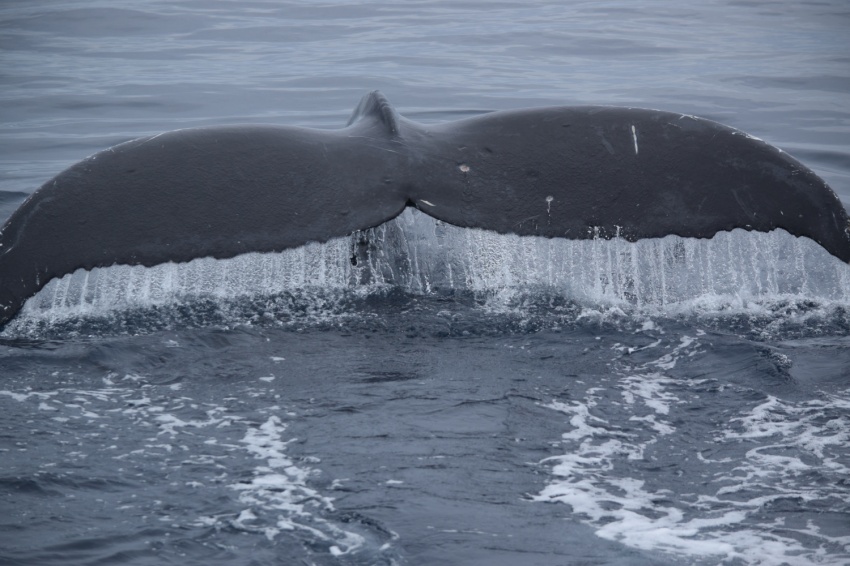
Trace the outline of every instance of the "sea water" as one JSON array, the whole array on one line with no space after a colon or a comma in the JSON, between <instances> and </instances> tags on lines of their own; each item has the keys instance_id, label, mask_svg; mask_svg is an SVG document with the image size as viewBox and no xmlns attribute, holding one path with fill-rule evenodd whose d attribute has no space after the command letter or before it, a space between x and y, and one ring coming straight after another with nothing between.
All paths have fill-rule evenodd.
<instances>
[{"instance_id":1,"label":"sea water","mask_svg":"<svg viewBox=\"0 0 850 566\"><path fill-rule=\"evenodd\" d=\"M291 250L144 268L124 265L75 273L50 282L0 335L0 562L15 564L714 564L750 565L845 564L850 558L850 309L847 267L807 239L737 230L707 239L561 241L457 229L410 209L392 222L353 236ZM0 91L0 208L5 218L24 197L65 167L114 143L175 128L245 122L340 127L363 94L378 87L408 118L431 123L502 109L557 104L612 104L648 107L704 116L747 131L791 153L826 179L846 205L850 202L850 85L847 63L849 11L843 2L379 2L81 1L35 3L11 0L0 5L3 87Z\"/></svg>"}]
</instances>

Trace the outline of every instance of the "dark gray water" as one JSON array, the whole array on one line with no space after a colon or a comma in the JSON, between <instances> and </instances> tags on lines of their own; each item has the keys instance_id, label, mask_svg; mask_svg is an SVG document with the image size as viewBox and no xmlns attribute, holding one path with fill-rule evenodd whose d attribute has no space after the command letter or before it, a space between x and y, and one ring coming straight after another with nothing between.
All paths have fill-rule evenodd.
<instances>
[{"instance_id":1,"label":"dark gray water","mask_svg":"<svg viewBox=\"0 0 850 566\"><path fill-rule=\"evenodd\" d=\"M372 267L382 276L371 286L352 286L347 240L286 254L79 274L51 284L0 337L0 564L717 564L748 565L847 564L850 551L850 270L809 242L783 235L726 234L709 241L547 243L435 226L411 213L371 234L381 251ZM788 151L823 176L850 206L850 9L844 2L356 2L84 2L3 2L0 6L0 213L5 219L24 197L65 167L111 144L179 127L244 122L340 127L365 92L380 88L405 116L428 123L492 110L556 104L615 104L656 108L703 116L740 128Z\"/></svg>"}]
</instances>

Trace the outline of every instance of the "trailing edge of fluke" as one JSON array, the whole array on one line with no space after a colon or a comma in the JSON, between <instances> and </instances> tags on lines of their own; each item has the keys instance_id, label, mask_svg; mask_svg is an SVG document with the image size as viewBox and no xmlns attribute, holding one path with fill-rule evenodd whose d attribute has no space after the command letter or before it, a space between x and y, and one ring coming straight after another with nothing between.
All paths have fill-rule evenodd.
<instances>
[{"instance_id":1,"label":"trailing edge of fluke","mask_svg":"<svg viewBox=\"0 0 850 566\"><path fill-rule=\"evenodd\" d=\"M10 218L0 233L0 325L12 318L26 301L50 280L78 270L121 264L150 266L202 257L229 258L243 253L276 251L342 236L387 222L409 205L452 225L523 235L579 239L620 237L631 241L668 235L703 238L736 228L766 232L777 228L812 239L843 261L850 261L850 237L847 214L834 192L808 168L780 150L735 129L695 117L652 110L611 107L553 107L494 112L443 124L425 125L402 118L379 92L364 97L345 129L320 130L286 126L232 126L186 129L133 140L100 152L68 168L37 190Z\"/></svg>"}]
</instances>

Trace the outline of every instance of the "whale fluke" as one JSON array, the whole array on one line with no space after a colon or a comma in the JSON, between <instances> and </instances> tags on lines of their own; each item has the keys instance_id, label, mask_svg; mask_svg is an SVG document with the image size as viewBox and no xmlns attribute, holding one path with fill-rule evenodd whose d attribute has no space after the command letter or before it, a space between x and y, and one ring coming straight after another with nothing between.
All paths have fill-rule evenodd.
<instances>
[{"instance_id":1,"label":"whale fluke","mask_svg":"<svg viewBox=\"0 0 850 566\"><path fill-rule=\"evenodd\" d=\"M78 270L121 264L150 266L202 257L228 258L247 252L278 251L349 234L387 222L409 205L453 225L524 235L580 239L618 236L632 241L669 235L703 238L735 228L767 232L779 228L812 239L843 261L850 261L850 234L847 214L834 192L808 168L780 150L735 129L700 118L652 110L609 107L556 107L496 112L438 125L424 125L402 118L379 92L363 98L345 129L321 130L287 126L227 126L179 130L129 141L100 152L70 167L43 185L8 220L0 233L0 325L12 318L26 301L50 280Z\"/></svg>"}]
</instances>

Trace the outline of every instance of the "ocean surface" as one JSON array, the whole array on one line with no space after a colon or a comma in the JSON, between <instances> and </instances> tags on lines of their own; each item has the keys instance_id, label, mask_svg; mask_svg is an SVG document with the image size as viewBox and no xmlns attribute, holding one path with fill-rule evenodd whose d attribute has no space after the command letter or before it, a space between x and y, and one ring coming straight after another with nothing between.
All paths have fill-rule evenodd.
<instances>
[{"instance_id":1,"label":"ocean surface","mask_svg":"<svg viewBox=\"0 0 850 566\"><path fill-rule=\"evenodd\" d=\"M557 241L458 229L411 211L366 233L289 251L143 268L117 265L52 280L0 334L0 565L295 565L844 565L850 563L850 269L812 242L781 232L753 234L738 230L708 239ZM529 106L600 104L654 108L711 118L773 143L815 170L850 207L850 6L844 1L454 1L336 2L236 0L3 0L0 14L0 219L62 169L110 145L176 128L243 122L341 128L363 95L379 88L405 117L428 123ZM366 263L351 265L350 249L364 238L370 243Z\"/></svg>"}]
</instances>

